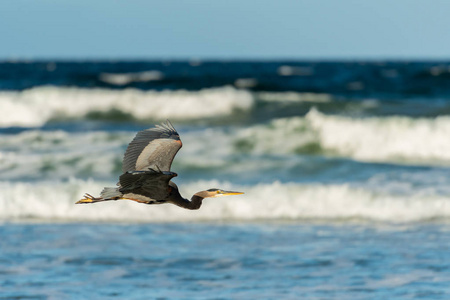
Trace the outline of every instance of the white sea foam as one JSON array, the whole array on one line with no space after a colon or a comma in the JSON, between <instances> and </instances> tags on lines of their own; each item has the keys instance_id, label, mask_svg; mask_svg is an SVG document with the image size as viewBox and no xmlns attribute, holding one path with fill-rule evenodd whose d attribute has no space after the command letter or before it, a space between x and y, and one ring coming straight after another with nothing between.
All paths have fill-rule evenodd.
<instances>
[{"instance_id":1,"label":"white sea foam","mask_svg":"<svg viewBox=\"0 0 450 300\"><path fill-rule=\"evenodd\" d=\"M41 126L50 120L66 118L80 119L91 112L108 112L112 110L118 110L139 120L163 120L167 118L174 120L186 120L230 115L237 110L245 111L251 109L254 101L252 96L249 92L226 87L196 91L143 91L135 89L115 90L45 87L41 87L19 92L0 92L0 110L2 114L0 121L0 126Z\"/></svg>"},{"instance_id":2,"label":"white sea foam","mask_svg":"<svg viewBox=\"0 0 450 300\"><path fill-rule=\"evenodd\" d=\"M334 116L327 116L313 109L306 117L307 121L318 134L321 147L337 152L342 155L349 156L356 159L373 161L402 160L422 162L443 161L450 162L450 121L450 117L445 116L434 118L387 117L353 118Z\"/></svg>"},{"instance_id":3,"label":"white sea foam","mask_svg":"<svg viewBox=\"0 0 450 300\"><path fill-rule=\"evenodd\" d=\"M72 180L65 182L16 183L8 182L0 182L1 193L0 198L0 219L9 221L30 219L75 221L79 220L98 221L155 222L199 221L214 220L243 220L248 221L261 219L274 220L297 220L312 219L335 220L352 220L356 219L395 222L411 222L438 219L450 219L450 202L447 196L429 192L412 195L390 194L368 190L347 185L308 185L272 183L253 186L233 186L226 182L202 181L179 186L183 195L190 195L199 190L215 187L244 191L245 195L205 200L201 209L197 211L189 211L169 204L148 206L130 201L114 201L89 205L73 205L86 191L97 195L105 183L89 181Z\"/></svg>"}]
</instances>

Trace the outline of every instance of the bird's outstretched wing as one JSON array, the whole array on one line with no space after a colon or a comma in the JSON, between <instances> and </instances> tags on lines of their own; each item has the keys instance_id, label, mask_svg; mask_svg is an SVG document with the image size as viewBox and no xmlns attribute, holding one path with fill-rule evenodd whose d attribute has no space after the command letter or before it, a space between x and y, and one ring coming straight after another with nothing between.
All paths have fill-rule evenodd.
<instances>
[{"instance_id":1,"label":"bird's outstretched wing","mask_svg":"<svg viewBox=\"0 0 450 300\"><path fill-rule=\"evenodd\" d=\"M129 144L124 156L122 169L124 173L131 171L142 171L150 169L165 171L169 171L173 160L176 154L182 146L182 144L178 133L168 119L166 122L149 129L138 132L136 136L130 144Z\"/></svg>"},{"instance_id":2,"label":"bird's outstretched wing","mask_svg":"<svg viewBox=\"0 0 450 300\"><path fill-rule=\"evenodd\" d=\"M144 196L157 201L166 199L170 193L169 183L172 178L177 176L177 174L172 172L158 171L151 169L147 171L135 171L127 172L121 175L119 180L120 186L120 192L124 194L130 193L137 194Z\"/></svg>"}]
</instances>

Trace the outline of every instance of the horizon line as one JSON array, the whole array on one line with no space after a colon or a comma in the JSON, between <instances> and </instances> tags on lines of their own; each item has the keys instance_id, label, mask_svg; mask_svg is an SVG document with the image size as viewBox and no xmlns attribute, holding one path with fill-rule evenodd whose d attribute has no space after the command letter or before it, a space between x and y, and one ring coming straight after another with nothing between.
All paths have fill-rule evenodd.
<instances>
[{"instance_id":1,"label":"horizon line","mask_svg":"<svg viewBox=\"0 0 450 300\"><path fill-rule=\"evenodd\" d=\"M403 57L372 57L368 56L342 57L337 56L335 57L237 57L163 57L157 57L153 56L145 57L129 57L125 56L117 57L103 57L99 56L85 57L80 57L58 56L52 57L48 56L36 57L0 57L0 63L19 63L42 62L194 62L202 63L205 62L395 62L435 62L450 61L450 55L447 57L423 57L419 56Z\"/></svg>"}]
</instances>

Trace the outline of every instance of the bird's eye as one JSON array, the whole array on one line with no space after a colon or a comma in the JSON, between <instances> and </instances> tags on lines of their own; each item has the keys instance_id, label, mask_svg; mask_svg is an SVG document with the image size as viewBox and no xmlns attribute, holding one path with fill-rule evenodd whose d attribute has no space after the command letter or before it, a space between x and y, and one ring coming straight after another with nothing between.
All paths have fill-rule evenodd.
<instances>
[{"instance_id":1,"label":"bird's eye","mask_svg":"<svg viewBox=\"0 0 450 300\"><path fill-rule=\"evenodd\" d=\"M216 193L219 194L220 194L220 190L217 190Z\"/></svg>"}]
</instances>

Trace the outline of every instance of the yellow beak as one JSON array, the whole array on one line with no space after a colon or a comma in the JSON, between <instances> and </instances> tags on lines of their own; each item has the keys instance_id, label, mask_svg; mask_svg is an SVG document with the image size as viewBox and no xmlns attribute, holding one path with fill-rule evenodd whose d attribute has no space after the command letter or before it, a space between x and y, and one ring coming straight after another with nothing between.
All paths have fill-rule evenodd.
<instances>
[{"instance_id":1,"label":"yellow beak","mask_svg":"<svg viewBox=\"0 0 450 300\"><path fill-rule=\"evenodd\" d=\"M239 195L244 194L244 192L228 191L223 191L222 195L226 196L231 195Z\"/></svg>"}]
</instances>

